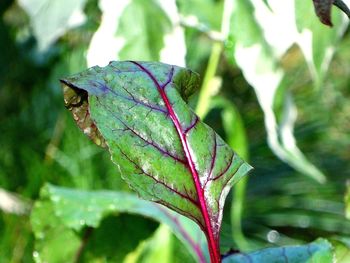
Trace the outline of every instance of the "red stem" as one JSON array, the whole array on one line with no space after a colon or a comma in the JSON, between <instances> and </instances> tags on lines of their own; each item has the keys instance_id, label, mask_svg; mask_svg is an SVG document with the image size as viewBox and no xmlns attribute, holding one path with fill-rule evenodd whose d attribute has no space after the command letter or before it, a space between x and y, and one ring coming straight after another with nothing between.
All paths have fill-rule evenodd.
<instances>
[{"instance_id":1,"label":"red stem","mask_svg":"<svg viewBox=\"0 0 350 263\"><path fill-rule=\"evenodd\" d=\"M183 130L181 125L164 90L165 87L169 82L171 78L169 78L169 81L162 86L158 82L152 73L146 68L137 62L131 61L132 63L136 65L150 77L156 86L165 104L171 118L175 126L181 142L189 167L191 173L195 184L196 191L198 196L200 209L204 220L205 226L204 232L206 236L208 242L208 246L210 257L211 263L221 263L221 258L218 241L215 237L213 231L207 207L203 189L202 189L198 173L195 167L189 148L186 136L186 134Z\"/></svg>"}]
</instances>

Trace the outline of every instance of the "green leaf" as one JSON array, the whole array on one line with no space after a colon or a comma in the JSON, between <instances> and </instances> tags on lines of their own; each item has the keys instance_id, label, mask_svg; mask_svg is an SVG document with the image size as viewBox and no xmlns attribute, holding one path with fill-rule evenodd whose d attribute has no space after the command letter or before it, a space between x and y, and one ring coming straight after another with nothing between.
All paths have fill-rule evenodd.
<instances>
[{"instance_id":1,"label":"green leaf","mask_svg":"<svg viewBox=\"0 0 350 263\"><path fill-rule=\"evenodd\" d=\"M347 184L347 188L345 196L345 215L347 219L350 219L350 181L348 181Z\"/></svg>"},{"instance_id":2,"label":"green leaf","mask_svg":"<svg viewBox=\"0 0 350 263\"><path fill-rule=\"evenodd\" d=\"M148 1L140 0L134 0L131 4L126 7L122 16L120 19L120 23L116 35L124 37L126 41L124 46L120 52L119 59L155 60L159 60L159 53L164 44L163 35L172 29L170 21L158 4L153 0Z\"/></svg>"},{"instance_id":3,"label":"green leaf","mask_svg":"<svg viewBox=\"0 0 350 263\"><path fill-rule=\"evenodd\" d=\"M85 17L83 13L83 10L86 0L73 0L69 1L55 0L19 0L19 5L28 13L35 36L38 42L38 48L40 51L44 51L48 49L50 45L66 32L68 30L81 24L85 21Z\"/></svg>"},{"instance_id":4,"label":"green leaf","mask_svg":"<svg viewBox=\"0 0 350 263\"><path fill-rule=\"evenodd\" d=\"M62 224L58 217L55 216L54 209L51 203L46 201L41 202L36 202L31 215L31 223L36 241L35 246L35 250L33 253L34 260L37 262L69 262L73 262L76 252L79 248L81 241L78 235L68 229L69 228ZM63 250L62 248L62 244L66 244Z\"/></svg>"},{"instance_id":5,"label":"green leaf","mask_svg":"<svg viewBox=\"0 0 350 263\"><path fill-rule=\"evenodd\" d=\"M299 38L297 42L301 49L308 64L311 74L317 87L321 86L334 53L335 48L345 31L347 26L347 24L339 12L333 14L334 28L328 29L318 21L317 16L309 16L313 12L313 8L309 1L299 0L295 0L295 13L297 29L299 33ZM327 2L330 0L325 0L321 2Z\"/></svg>"},{"instance_id":6,"label":"green leaf","mask_svg":"<svg viewBox=\"0 0 350 263\"><path fill-rule=\"evenodd\" d=\"M106 216L121 213L126 213L140 215L150 218L168 225L172 231L186 246L195 259L201 262L205 262L206 255L205 238L199 228L190 220L173 212L162 206L143 200L132 194L123 192L101 191L91 191L75 190L48 184L42 188L40 201L36 201L31 217L31 222L36 240L36 253L34 253L37 262L47 261L50 262L72 262L84 238L77 234L85 229L93 228L98 229L102 221ZM62 244L68 244L66 245L62 251Z\"/></svg>"},{"instance_id":7,"label":"green leaf","mask_svg":"<svg viewBox=\"0 0 350 263\"><path fill-rule=\"evenodd\" d=\"M143 263L164 262L174 262L173 255L173 242L170 230L165 225L161 225L154 234L151 238L141 243L137 249L128 255L125 259L123 263Z\"/></svg>"},{"instance_id":8,"label":"green leaf","mask_svg":"<svg viewBox=\"0 0 350 263\"><path fill-rule=\"evenodd\" d=\"M266 263L277 263L281 262L298 263L309 263L313 262L322 263L332 263L333 259L332 246L326 239L320 239L316 241L307 245L295 246L289 246L273 248L269 248L247 254L234 254L225 258L222 263Z\"/></svg>"},{"instance_id":9,"label":"green leaf","mask_svg":"<svg viewBox=\"0 0 350 263\"><path fill-rule=\"evenodd\" d=\"M278 90L281 90L282 80L285 74L284 70L280 64L282 56L290 46L295 42L296 30L290 14L291 10L289 8L293 5L289 2L282 4L275 3L270 5L273 12L264 5L255 1L236 1L234 7L231 24L231 32L235 41L234 55L237 64L242 71L245 78L250 85L254 88L260 105L264 113L265 125L267 132L269 146L278 157L298 171L307 175L319 182L325 182L325 176L313 165L309 162L297 146L293 133L296 109L291 96L288 92L284 97L285 107L283 114L284 119L278 124L274 107L274 102ZM262 18L270 16L268 20ZM239 24L239 30L236 29Z\"/></svg>"},{"instance_id":10,"label":"green leaf","mask_svg":"<svg viewBox=\"0 0 350 263\"><path fill-rule=\"evenodd\" d=\"M218 108L222 109L221 116L224 130L227 138L227 142L242 158L247 159L248 157L248 144L246 136L246 133L243 121L238 110L234 104L229 100L221 96L217 96L211 100L210 110L214 108Z\"/></svg>"},{"instance_id":11,"label":"green leaf","mask_svg":"<svg viewBox=\"0 0 350 263\"><path fill-rule=\"evenodd\" d=\"M197 23L198 30L201 31L220 30L222 17L223 3L225 1L205 0L176 0L180 11L183 17L189 17L192 21Z\"/></svg>"},{"instance_id":12,"label":"green leaf","mask_svg":"<svg viewBox=\"0 0 350 263\"><path fill-rule=\"evenodd\" d=\"M332 246L334 247L335 261L335 262L340 263L346 263L350 262L350 239L348 238L340 238L337 240L331 240Z\"/></svg>"},{"instance_id":13,"label":"green leaf","mask_svg":"<svg viewBox=\"0 0 350 263\"><path fill-rule=\"evenodd\" d=\"M192 94L198 85L199 81L198 75L187 69L155 62L128 62L112 62L105 68L94 67L84 72L62 80L65 85L79 92L84 90L88 93L89 111L91 118L106 141L114 162L118 165L123 177L135 191L139 193L142 198L160 203L192 219L201 227L208 239L211 257L219 258L219 234L225 197L232 186L237 182L251 169L213 130L203 123L199 119L184 101Z\"/></svg>"},{"instance_id":14,"label":"green leaf","mask_svg":"<svg viewBox=\"0 0 350 263\"><path fill-rule=\"evenodd\" d=\"M88 52L87 58L89 65L104 65L112 60L122 60L126 59L141 60L160 60L160 50L164 47L164 36L172 30L172 24L169 18L156 0L151 0L147 1L141 0L124 1L116 0L100 0L99 5L102 12L102 20L100 26L93 36Z\"/></svg>"}]
</instances>

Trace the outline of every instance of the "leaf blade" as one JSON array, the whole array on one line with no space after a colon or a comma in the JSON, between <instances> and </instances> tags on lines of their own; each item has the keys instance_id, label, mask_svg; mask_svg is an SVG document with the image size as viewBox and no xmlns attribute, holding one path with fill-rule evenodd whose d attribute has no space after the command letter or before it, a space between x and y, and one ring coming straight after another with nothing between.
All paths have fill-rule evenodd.
<instances>
[{"instance_id":1,"label":"leaf blade","mask_svg":"<svg viewBox=\"0 0 350 263\"><path fill-rule=\"evenodd\" d=\"M244 254L238 253L231 256L226 257L223 262L226 263L243 263L248 262L250 263L267 262L275 263L280 262L288 262L292 263L303 262L316 262L329 263L333 262L333 257L332 246L327 240L323 239L319 239L309 244L298 246L288 246L272 248L268 248L253 252L248 254Z\"/></svg>"},{"instance_id":2,"label":"leaf blade","mask_svg":"<svg viewBox=\"0 0 350 263\"><path fill-rule=\"evenodd\" d=\"M64 83L72 88L82 89L89 93L89 111L93 120L106 141L114 162L119 166L124 178L143 198L160 203L192 219L199 225L206 235L212 251L211 257L219 258L219 234L225 197L232 186L252 168L237 156L213 130L200 121L184 100L192 93L198 85L198 75L189 70L165 64L153 62L113 62L105 68L94 67L87 71L64 80Z\"/></svg>"},{"instance_id":3,"label":"leaf blade","mask_svg":"<svg viewBox=\"0 0 350 263\"><path fill-rule=\"evenodd\" d=\"M117 191L93 191L79 190L47 184L41 189L40 198L35 204L31 216L31 223L36 239L37 260L61 262L71 262L81 241L75 233L82 230L86 227L95 229L99 228L103 218L109 215L124 213L140 215L150 218L165 224L170 227L171 231L182 241L193 256L200 262L206 262L207 251L205 249L205 237L198 227L190 220L169 210L162 206L140 199L135 195L130 193ZM69 245L64 250L58 249L59 253L49 253L58 244L69 241Z\"/></svg>"}]
</instances>

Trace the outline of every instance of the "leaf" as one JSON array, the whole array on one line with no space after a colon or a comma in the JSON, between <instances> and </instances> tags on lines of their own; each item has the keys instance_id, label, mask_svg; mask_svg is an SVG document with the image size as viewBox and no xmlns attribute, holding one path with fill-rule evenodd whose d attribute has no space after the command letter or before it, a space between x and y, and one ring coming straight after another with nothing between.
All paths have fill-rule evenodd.
<instances>
[{"instance_id":1,"label":"leaf","mask_svg":"<svg viewBox=\"0 0 350 263\"><path fill-rule=\"evenodd\" d=\"M349 9L346 5L342 0L313 0L315 10L317 15L322 23L329 26L333 26L331 16L331 12L332 4L336 6L344 12L349 17L350 17L350 13Z\"/></svg>"},{"instance_id":2,"label":"leaf","mask_svg":"<svg viewBox=\"0 0 350 263\"><path fill-rule=\"evenodd\" d=\"M177 0L177 4L181 13L182 17L186 17L191 18L192 21L197 23L199 27L198 30L201 31L220 30L223 10L223 1L204 0Z\"/></svg>"},{"instance_id":3,"label":"leaf","mask_svg":"<svg viewBox=\"0 0 350 263\"><path fill-rule=\"evenodd\" d=\"M86 0L73 0L69 1L53 0L19 0L19 5L28 13L35 36L38 42L38 49L41 51L46 51L50 45L71 28L81 25L85 20L85 15L83 14L83 10Z\"/></svg>"},{"instance_id":4,"label":"leaf","mask_svg":"<svg viewBox=\"0 0 350 263\"><path fill-rule=\"evenodd\" d=\"M36 240L36 253L34 253L37 262L47 261L48 262L72 262L83 240L78 236L76 232L91 228L98 229L104 217L118 213L127 213L145 216L168 225L173 233L183 242L197 261L202 262L206 262L205 237L197 226L190 220L173 212L162 206L143 200L132 194L124 192L100 191L87 191L71 189L47 184L42 188L39 201L36 202L31 216L31 222ZM63 251L62 243L70 245L65 246Z\"/></svg>"},{"instance_id":5,"label":"leaf","mask_svg":"<svg viewBox=\"0 0 350 263\"><path fill-rule=\"evenodd\" d=\"M129 254L125 259L123 263L143 263L164 262L173 262L173 242L172 238L171 233L168 228L164 225L160 225L157 230L151 238L141 243L136 250Z\"/></svg>"},{"instance_id":6,"label":"leaf","mask_svg":"<svg viewBox=\"0 0 350 263\"><path fill-rule=\"evenodd\" d=\"M203 123L199 119L184 101L193 93L199 82L198 75L189 70L175 66L154 62L125 62L112 62L105 68L95 67L61 81L69 88L88 91L89 112L93 121L106 141L114 162L118 165L123 177L129 184L142 198L162 204L190 218L197 223L204 232L208 240L211 258L219 259L219 234L225 197L232 186L252 168L233 152L230 148L213 130Z\"/></svg>"},{"instance_id":7,"label":"leaf","mask_svg":"<svg viewBox=\"0 0 350 263\"><path fill-rule=\"evenodd\" d=\"M104 139L91 119L90 114L88 108L87 93L82 91L83 90L72 89L67 86L63 88L64 97L64 101L66 106L72 113L73 117L80 129L97 145L103 147L107 147Z\"/></svg>"},{"instance_id":8,"label":"leaf","mask_svg":"<svg viewBox=\"0 0 350 263\"><path fill-rule=\"evenodd\" d=\"M331 8L334 1L335 0L313 0L314 5L317 16L319 17L321 22L325 24L325 25L332 26L331 17Z\"/></svg>"},{"instance_id":9,"label":"leaf","mask_svg":"<svg viewBox=\"0 0 350 263\"><path fill-rule=\"evenodd\" d=\"M234 7L231 24L232 35L235 40L234 56L237 64L242 71L244 76L247 81L254 89L261 107L264 113L264 119L268 137L269 146L276 155L295 169L319 182L325 182L325 177L315 166L310 163L296 145L296 141L293 134L296 110L291 97L284 96L285 105L284 118L283 122L278 123L273 107L277 92L282 88L282 81L285 73L280 64L281 57L294 42L297 31L291 18L290 9L293 6L291 2L283 2L283 4L275 2L270 5L274 13L261 2L255 1L236 1ZM240 26L240 30L235 30L238 23ZM270 17L270 19L263 19L266 17Z\"/></svg>"},{"instance_id":10,"label":"leaf","mask_svg":"<svg viewBox=\"0 0 350 263\"><path fill-rule=\"evenodd\" d=\"M236 152L246 160L248 157L248 144L246 136L246 132L242 118L239 112L234 103L222 96L218 96L211 99L210 110L215 109L213 108L218 108L222 109L221 114L222 122L225 133L227 138L227 142L231 147L235 149Z\"/></svg>"},{"instance_id":11,"label":"leaf","mask_svg":"<svg viewBox=\"0 0 350 263\"><path fill-rule=\"evenodd\" d=\"M345 196L345 214L346 218L350 220L350 181L348 181L346 185L347 187L346 193Z\"/></svg>"},{"instance_id":12,"label":"leaf","mask_svg":"<svg viewBox=\"0 0 350 263\"><path fill-rule=\"evenodd\" d=\"M348 238L339 238L339 240L331 240L332 245L334 248L334 252L335 262L340 263L346 263L350 262L350 239Z\"/></svg>"},{"instance_id":13,"label":"leaf","mask_svg":"<svg viewBox=\"0 0 350 263\"><path fill-rule=\"evenodd\" d=\"M223 263L262 263L266 262L273 263L281 262L298 263L316 262L319 263L329 263L333 262L333 258L332 247L328 241L324 239L319 239L314 242L306 245L296 246L289 246L273 248L269 248L247 254L243 254L239 253L226 257L223 261Z\"/></svg>"},{"instance_id":14,"label":"leaf","mask_svg":"<svg viewBox=\"0 0 350 263\"><path fill-rule=\"evenodd\" d=\"M335 24L334 28L328 30L320 23L316 17L308 15L312 12L312 7L308 1L300 0L295 0L295 17L298 34L298 37L296 41L303 53L316 87L322 87L327 71L337 45L342 36L345 32L347 26L346 22L339 13L335 13L333 17Z\"/></svg>"},{"instance_id":15,"label":"leaf","mask_svg":"<svg viewBox=\"0 0 350 263\"><path fill-rule=\"evenodd\" d=\"M333 5L337 6L340 10L344 12L348 17L349 19L350 17L350 10L348 6L341 0L334 0Z\"/></svg>"},{"instance_id":16,"label":"leaf","mask_svg":"<svg viewBox=\"0 0 350 263\"><path fill-rule=\"evenodd\" d=\"M145 0L100 0L99 5L102 12L102 20L100 26L94 35L91 41L87 56L88 65L106 65L109 61L114 60L132 59L137 60L159 60L160 56L160 52L164 45L164 35L172 30L172 24L168 17L155 0L143 1Z\"/></svg>"},{"instance_id":17,"label":"leaf","mask_svg":"<svg viewBox=\"0 0 350 263\"><path fill-rule=\"evenodd\" d=\"M35 262L73 262L76 252L79 248L81 242L78 235L71 231L64 225L60 221L56 215L53 206L48 202L44 202L38 201L34 207L31 216L31 223L34 234L36 240L33 255ZM62 244L65 244L64 249L62 249Z\"/></svg>"}]
</instances>

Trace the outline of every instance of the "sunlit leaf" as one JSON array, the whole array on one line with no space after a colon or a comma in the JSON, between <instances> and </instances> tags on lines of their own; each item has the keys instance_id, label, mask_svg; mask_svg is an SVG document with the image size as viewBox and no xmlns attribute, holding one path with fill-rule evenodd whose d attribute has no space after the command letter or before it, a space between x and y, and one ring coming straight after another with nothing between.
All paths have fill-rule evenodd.
<instances>
[{"instance_id":1,"label":"sunlit leaf","mask_svg":"<svg viewBox=\"0 0 350 263\"><path fill-rule=\"evenodd\" d=\"M113 62L105 68L95 67L74 76L61 80L65 85L73 89L84 90L88 93L90 114L100 132L106 141L114 162L118 165L123 177L135 191L139 193L141 197L160 203L194 220L206 234L211 252L211 257L219 258L219 234L225 197L232 186L237 182L251 169L213 130L203 123L186 104L184 100L193 93L199 82L198 75L189 70L175 66L153 62Z\"/></svg>"},{"instance_id":2,"label":"sunlit leaf","mask_svg":"<svg viewBox=\"0 0 350 263\"><path fill-rule=\"evenodd\" d=\"M163 10L155 0L146 1L142 0L100 0L99 5L102 12L102 20L99 28L95 33L92 39L87 55L88 65L104 65L113 60L133 59L136 60L159 60L161 50L164 46L164 35L172 31L172 25L170 20Z\"/></svg>"},{"instance_id":3,"label":"sunlit leaf","mask_svg":"<svg viewBox=\"0 0 350 263\"><path fill-rule=\"evenodd\" d=\"M38 47L40 51L45 51L48 47L68 30L81 24L85 21L85 15L83 14L83 10L86 0L73 0L69 1L53 0L19 0L20 5L29 15L35 36L38 42Z\"/></svg>"},{"instance_id":4,"label":"sunlit leaf","mask_svg":"<svg viewBox=\"0 0 350 263\"><path fill-rule=\"evenodd\" d=\"M299 36L297 42L301 49L308 64L312 78L313 78L317 87L321 86L326 74L336 46L340 40L345 31L347 24L339 12L334 13L333 18L334 28L328 29L318 21L317 17L308 15L313 12L312 7L309 1L299 0L295 0L295 12L297 29L299 33ZM319 0L319 2L325 3L334 0ZM325 18L325 23L331 22ZM304 18L308 16L308 20Z\"/></svg>"},{"instance_id":5,"label":"sunlit leaf","mask_svg":"<svg viewBox=\"0 0 350 263\"><path fill-rule=\"evenodd\" d=\"M164 262L174 262L173 255L174 257L173 250L173 245L171 233L165 225L161 225L150 239L146 240L139 245L136 250L129 254L125 259L123 263L143 263Z\"/></svg>"},{"instance_id":6,"label":"sunlit leaf","mask_svg":"<svg viewBox=\"0 0 350 263\"><path fill-rule=\"evenodd\" d=\"M281 88L283 78L285 74L283 69L280 65L280 60L283 54L293 43L297 34L290 8L294 5L290 2L275 2L270 7L275 11L273 12L261 3L248 1L235 1L234 11L232 17L231 30L235 43L234 56L237 63L247 81L254 89L264 114L269 146L277 156L297 170L311 177L320 182L325 182L325 176L313 165L309 162L297 146L293 133L296 111L291 95L288 92L284 97L284 118L279 124L273 106L277 91ZM271 19L262 19L267 16ZM237 25L239 25L240 30L237 30Z\"/></svg>"},{"instance_id":7,"label":"sunlit leaf","mask_svg":"<svg viewBox=\"0 0 350 263\"><path fill-rule=\"evenodd\" d=\"M339 238L339 240L331 240L332 245L334 248L334 252L335 262L340 263L346 263L350 262L350 239L348 238Z\"/></svg>"}]
</instances>

